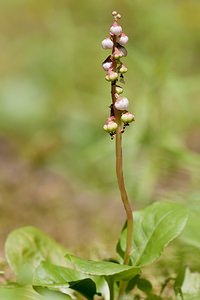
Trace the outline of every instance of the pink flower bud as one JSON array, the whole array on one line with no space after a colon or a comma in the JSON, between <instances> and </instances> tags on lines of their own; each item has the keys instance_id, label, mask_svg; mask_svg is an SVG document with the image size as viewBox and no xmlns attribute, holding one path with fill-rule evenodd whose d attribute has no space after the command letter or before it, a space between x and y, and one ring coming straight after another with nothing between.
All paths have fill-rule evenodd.
<instances>
[{"instance_id":1,"label":"pink flower bud","mask_svg":"<svg viewBox=\"0 0 200 300\"><path fill-rule=\"evenodd\" d=\"M118 15L117 14L117 11L113 11L112 14L114 16Z\"/></svg>"},{"instance_id":2,"label":"pink flower bud","mask_svg":"<svg viewBox=\"0 0 200 300\"><path fill-rule=\"evenodd\" d=\"M122 27L116 23L118 22L116 21L115 20L113 24L110 28L110 32L112 35L116 35L119 36L122 32Z\"/></svg>"},{"instance_id":3,"label":"pink flower bud","mask_svg":"<svg viewBox=\"0 0 200 300\"><path fill-rule=\"evenodd\" d=\"M121 51L116 47L115 48L113 55L115 59L121 58L123 55Z\"/></svg>"},{"instance_id":4,"label":"pink flower bud","mask_svg":"<svg viewBox=\"0 0 200 300\"><path fill-rule=\"evenodd\" d=\"M124 64L122 64L119 69L119 72L122 73L126 73L128 69L127 68Z\"/></svg>"},{"instance_id":5,"label":"pink flower bud","mask_svg":"<svg viewBox=\"0 0 200 300\"><path fill-rule=\"evenodd\" d=\"M112 66L112 62L111 61L109 62L104 62L102 65L103 69L106 71L108 71Z\"/></svg>"},{"instance_id":6,"label":"pink flower bud","mask_svg":"<svg viewBox=\"0 0 200 300\"><path fill-rule=\"evenodd\" d=\"M129 102L127 98L125 97L120 97L120 95L115 103L115 107L119 110L126 110L128 108Z\"/></svg>"},{"instance_id":7,"label":"pink flower bud","mask_svg":"<svg viewBox=\"0 0 200 300\"><path fill-rule=\"evenodd\" d=\"M113 42L109 37L105 39L104 39L101 44L103 48L104 49L112 49L113 47Z\"/></svg>"},{"instance_id":8,"label":"pink flower bud","mask_svg":"<svg viewBox=\"0 0 200 300\"><path fill-rule=\"evenodd\" d=\"M126 123L124 124L129 123L135 121L134 115L129 112L125 112L127 113L122 114L121 118L122 122Z\"/></svg>"},{"instance_id":9,"label":"pink flower bud","mask_svg":"<svg viewBox=\"0 0 200 300\"><path fill-rule=\"evenodd\" d=\"M109 132L114 132L117 128L118 126L116 122L115 123L115 118L113 117L109 117L107 122L103 127L105 131L111 133Z\"/></svg>"},{"instance_id":10,"label":"pink flower bud","mask_svg":"<svg viewBox=\"0 0 200 300\"><path fill-rule=\"evenodd\" d=\"M128 36L123 33L119 36L121 37L118 37L118 41L117 39L118 43L120 43L122 45L126 45L128 41Z\"/></svg>"},{"instance_id":11,"label":"pink flower bud","mask_svg":"<svg viewBox=\"0 0 200 300\"><path fill-rule=\"evenodd\" d=\"M113 81L118 79L118 73L113 71L112 71L110 68L106 76L106 80L109 81Z\"/></svg>"}]
</instances>

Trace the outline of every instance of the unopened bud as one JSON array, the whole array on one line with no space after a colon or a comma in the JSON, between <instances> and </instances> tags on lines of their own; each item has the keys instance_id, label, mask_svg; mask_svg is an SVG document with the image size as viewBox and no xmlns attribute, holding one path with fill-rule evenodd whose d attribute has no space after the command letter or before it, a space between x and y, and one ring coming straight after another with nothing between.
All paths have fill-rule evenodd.
<instances>
[{"instance_id":1,"label":"unopened bud","mask_svg":"<svg viewBox=\"0 0 200 300\"><path fill-rule=\"evenodd\" d=\"M119 69L119 72L122 73L126 73L128 69L127 68L124 64L122 64Z\"/></svg>"},{"instance_id":2,"label":"unopened bud","mask_svg":"<svg viewBox=\"0 0 200 300\"><path fill-rule=\"evenodd\" d=\"M128 36L123 33L119 36L121 37L118 37L118 40L119 44L124 45L126 45L128 41Z\"/></svg>"},{"instance_id":3,"label":"unopened bud","mask_svg":"<svg viewBox=\"0 0 200 300\"><path fill-rule=\"evenodd\" d=\"M111 132L117 131L116 130L118 126L116 122L111 120L108 120L108 121L103 127L105 131L110 133Z\"/></svg>"},{"instance_id":4,"label":"unopened bud","mask_svg":"<svg viewBox=\"0 0 200 300\"><path fill-rule=\"evenodd\" d=\"M109 69L109 70L106 76L106 80L109 81L113 81L118 79L118 73L113 71Z\"/></svg>"},{"instance_id":5,"label":"unopened bud","mask_svg":"<svg viewBox=\"0 0 200 300\"><path fill-rule=\"evenodd\" d=\"M125 97L118 97L118 98L115 103L115 107L119 110L126 110L128 108L129 102L127 98Z\"/></svg>"},{"instance_id":6,"label":"unopened bud","mask_svg":"<svg viewBox=\"0 0 200 300\"><path fill-rule=\"evenodd\" d=\"M117 24L116 20L110 28L110 33L113 35L119 36L122 32L122 27L121 26Z\"/></svg>"},{"instance_id":7,"label":"unopened bud","mask_svg":"<svg viewBox=\"0 0 200 300\"><path fill-rule=\"evenodd\" d=\"M121 58L123 55L123 54L116 46L113 54L113 55L115 59Z\"/></svg>"},{"instance_id":8,"label":"unopened bud","mask_svg":"<svg viewBox=\"0 0 200 300\"><path fill-rule=\"evenodd\" d=\"M117 16L117 11L113 11L112 14L113 16Z\"/></svg>"},{"instance_id":9,"label":"unopened bud","mask_svg":"<svg viewBox=\"0 0 200 300\"><path fill-rule=\"evenodd\" d=\"M113 47L113 42L109 37L105 39L104 39L101 44L103 48L104 49L112 49Z\"/></svg>"},{"instance_id":10,"label":"unopened bud","mask_svg":"<svg viewBox=\"0 0 200 300\"><path fill-rule=\"evenodd\" d=\"M123 93L123 88L122 88L118 86L116 88L116 93L119 94Z\"/></svg>"},{"instance_id":11,"label":"unopened bud","mask_svg":"<svg viewBox=\"0 0 200 300\"><path fill-rule=\"evenodd\" d=\"M129 112L125 112L127 113L122 114L121 118L122 122L126 124L127 123L129 123L135 121L134 115Z\"/></svg>"},{"instance_id":12,"label":"unopened bud","mask_svg":"<svg viewBox=\"0 0 200 300\"><path fill-rule=\"evenodd\" d=\"M112 62L111 61L109 62L104 62L102 65L103 69L106 71L108 71L112 66Z\"/></svg>"}]
</instances>

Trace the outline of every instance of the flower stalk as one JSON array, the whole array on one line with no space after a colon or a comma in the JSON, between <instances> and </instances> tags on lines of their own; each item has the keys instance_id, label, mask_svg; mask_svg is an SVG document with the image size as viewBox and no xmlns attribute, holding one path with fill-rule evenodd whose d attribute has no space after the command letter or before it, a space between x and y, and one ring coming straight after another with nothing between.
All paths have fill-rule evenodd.
<instances>
[{"instance_id":1,"label":"flower stalk","mask_svg":"<svg viewBox=\"0 0 200 300\"><path fill-rule=\"evenodd\" d=\"M124 256L124 264L128 265L129 263L132 248L133 228L133 216L131 206L127 194L125 187L123 172L122 142L122 135L125 130L126 126L128 126L130 122L134 121L134 115L127 111L128 106L129 102L127 98L119 96L124 90L117 84L119 82L124 83L124 74L127 70L120 60L121 58L126 56L127 52L124 46L128 41L128 37L122 32L122 27L118 23L118 19L122 17L114 11L112 14L114 17L114 22L110 29L110 36L103 40L102 45L103 49L111 49L112 44L112 54L102 63L103 69L107 71L106 80L111 82L111 93L112 103L110 107L110 118L109 116L108 121L104 126L104 130L110 134L112 139L116 136L116 169L117 179L122 201L126 212L127 218L127 239L126 248ZM115 125L111 124L113 121ZM124 289L121 287L121 291ZM110 129L113 128L113 131Z\"/></svg>"}]
</instances>

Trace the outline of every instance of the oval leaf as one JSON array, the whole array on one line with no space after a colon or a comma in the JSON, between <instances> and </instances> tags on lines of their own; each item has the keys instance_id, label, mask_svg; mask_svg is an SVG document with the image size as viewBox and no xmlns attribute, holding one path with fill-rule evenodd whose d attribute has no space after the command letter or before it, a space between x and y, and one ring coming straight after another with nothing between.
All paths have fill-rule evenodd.
<instances>
[{"instance_id":1,"label":"oval leaf","mask_svg":"<svg viewBox=\"0 0 200 300\"><path fill-rule=\"evenodd\" d=\"M73 269L57 266L46 262L42 262L37 268L34 273L33 280L33 286L39 286L51 288L58 290L65 288L70 288L77 291L89 299L93 299L93 296L97 293L96 289L96 285L89 276L78 271Z\"/></svg>"},{"instance_id":2,"label":"oval leaf","mask_svg":"<svg viewBox=\"0 0 200 300\"><path fill-rule=\"evenodd\" d=\"M176 203L166 202L156 202L142 210L133 212L134 225L133 242L133 246L131 258L131 264L135 266L143 266L151 263L158 258L161 254L165 246L172 240L180 234L184 227L187 221L188 216L188 212L186 207L182 205ZM125 225L120 236L120 238L117 247L117 251L121 259L123 259L124 254L126 246L126 237L127 233L126 224Z\"/></svg>"},{"instance_id":3,"label":"oval leaf","mask_svg":"<svg viewBox=\"0 0 200 300\"><path fill-rule=\"evenodd\" d=\"M103 261L94 261L88 260L72 255L67 254L66 257L69 261L71 261L73 267L77 270L88 275L95 276L100 276L109 277L113 279L111 280L125 280L123 281L129 280L142 271L138 268L133 267L125 265L121 265L116 263Z\"/></svg>"},{"instance_id":4,"label":"oval leaf","mask_svg":"<svg viewBox=\"0 0 200 300\"><path fill-rule=\"evenodd\" d=\"M46 260L46 261L54 264L63 266L67 266L66 260L64 257L66 253L69 253L69 251L40 230L34 227L29 226L17 229L11 232L8 236L5 247L6 255L8 262L10 266L14 271L19 281L23 283L32 283L32 275L35 268L39 265L42 260Z\"/></svg>"}]
</instances>

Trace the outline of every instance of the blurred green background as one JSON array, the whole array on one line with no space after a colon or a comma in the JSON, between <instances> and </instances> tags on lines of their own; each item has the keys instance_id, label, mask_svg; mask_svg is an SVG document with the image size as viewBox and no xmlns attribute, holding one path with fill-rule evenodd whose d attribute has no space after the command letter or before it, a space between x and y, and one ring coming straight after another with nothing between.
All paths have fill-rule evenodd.
<instances>
[{"instance_id":1,"label":"blurred green background","mask_svg":"<svg viewBox=\"0 0 200 300\"><path fill-rule=\"evenodd\" d=\"M117 187L115 169L114 143L102 128L109 114L110 96L110 84L105 81L105 73L100 65L110 52L101 49L101 42L109 33L109 28L113 20L111 13L115 8L122 16L120 23L130 40L127 46L128 55L123 61L128 68L124 94L130 100L130 111L134 113L136 118L134 125L127 129L123 137L125 178L128 193L134 208L141 208L155 200L169 200L188 204L194 214L200 211L199 197L200 183L200 74L199 69L200 37L200 2L196 0L165 0L126 0L122 1L62 0L1 0L0 5L0 160L0 226L1 254L6 236L11 229L24 225L34 225L41 228L68 247L89 256L93 255L107 257L114 254L116 240L125 218ZM199 256L200 238L196 229L195 244ZM187 229L194 233L196 223ZM192 234L186 232L185 241Z\"/></svg>"}]
</instances>

